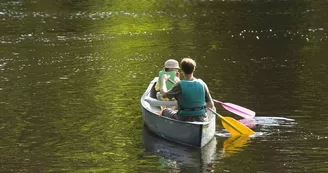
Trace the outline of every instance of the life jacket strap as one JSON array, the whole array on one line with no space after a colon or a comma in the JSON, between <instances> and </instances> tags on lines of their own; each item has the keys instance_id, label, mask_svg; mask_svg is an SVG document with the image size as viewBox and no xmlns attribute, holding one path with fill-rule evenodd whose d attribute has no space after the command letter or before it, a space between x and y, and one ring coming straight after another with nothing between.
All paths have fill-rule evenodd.
<instances>
[{"instance_id":1,"label":"life jacket strap","mask_svg":"<svg viewBox=\"0 0 328 173\"><path fill-rule=\"evenodd\" d=\"M198 111L206 108L206 106L201 106L203 107L189 108L181 108L180 106L180 110L189 111Z\"/></svg>"}]
</instances>

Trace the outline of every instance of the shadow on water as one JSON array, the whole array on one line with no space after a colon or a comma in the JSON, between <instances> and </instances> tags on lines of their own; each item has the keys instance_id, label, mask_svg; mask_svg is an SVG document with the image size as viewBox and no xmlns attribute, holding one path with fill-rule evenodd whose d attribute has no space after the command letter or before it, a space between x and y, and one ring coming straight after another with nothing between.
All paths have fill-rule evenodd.
<instances>
[{"instance_id":1,"label":"shadow on water","mask_svg":"<svg viewBox=\"0 0 328 173\"><path fill-rule=\"evenodd\" d=\"M146 152L155 153L159 155L159 162L164 169L172 169L176 170L192 171L199 172L207 170L212 170L213 165L213 161L216 157L216 152L217 142L214 138L209 144L202 148L197 148L183 145L169 141L158 136L149 130L145 124L142 133L142 137L143 145L146 151Z\"/></svg>"},{"instance_id":2,"label":"shadow on water","mask_svg":"<svg viewBox=\"0 0 328 173\"><path fill-rule=\"evenodd\" d=\"M218 131L215 138L208 144L202 148L198 148L187 146L170 141L165 139L158 136L154 133L150 131L145 124L142 131L142 136L143 146L146 152L153 153L159 156L159 162L163 169L167 169L179 171L198 172L209 172L214 171L215 165L219 159L226 158L230 157L240 152L242 152L251 138L248 136L231 136L226 132L222 131Z\"/></svg>"}]
</instances>

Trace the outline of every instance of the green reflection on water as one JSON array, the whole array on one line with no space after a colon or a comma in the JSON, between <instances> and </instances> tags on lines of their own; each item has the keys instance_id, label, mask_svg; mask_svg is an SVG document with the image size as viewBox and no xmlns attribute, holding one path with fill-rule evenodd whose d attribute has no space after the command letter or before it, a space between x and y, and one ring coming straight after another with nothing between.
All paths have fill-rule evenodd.
<instances>
[{"instance_id":1,"label":"green reflection on water","mask_svg":"<svg viewBox=\"0 0 328 173\"><path fill-rule=\"evenodd\" d=\"M59 12L64 5L57 1L49 11L50 17L45 17L38 10L48 9L50 7L26 3L17 5L26 8L22 11L29 16L36 14L37 18L29 17L24 20L29 22L19 28L21 35L17 34L23 41L17 42L16 46L4 51L10 60L6 65L6 71L3 73L7 81L2 93L6 98L3 117L7 117L6 122L2 123L2 131L6 138L1 141L2 145L1 150L4 162L9 162L2 166L2 170L10 170L36 172L52 172L67 171L71 172L90 171L104 171L119 170L119 172L129 172L137 167L139 159L136 155L144 150L140 146L140 139L141 121L139 100L140 92L149 81L147 76L148 71L140 72L132 67L139 69L147 69L149 64L139 65L149 59L140 60L134 57L134 53L156 44L153 39L149 39L147 33L163 29L168 31L165 19L153 24L155 18L140 17L135 19L120 13L111 19L93 25L86 19L74 19L68 22L66 17ZM108 34L116 39L97 41L97 35L94 43L88 42L89 38L83 34L95 31L97 33ZM7 25L20 26L15 20ZM117 2L112 9L120 8L121 3ZM39 25L38 18L43 18L44 24ZM138 35L133 38L125 35L130 33ZM92 27L86 25L80 23L87 21ZM32 26L36 24L38 30L32 30ZM137 9L148 3L136 5ZM71 15L67 8L63 13ZM79 10L87 10L87 8L79 8ZM138 34L144 34L141 38ZM152 7L145 7L145 10ZM73 12L77 11L74 7Z\"/></svg>"},{"instance_id":2,"label":"green reflection on water","mask_svg":"<svg viewBox=\"0 0 328 173\"><path fill-rule=\"evenodd\" d=\"M114 170L118 172L148 172L169 171L161 169L160 156L144 151L141 138L142 124L139 99L149 82L162 67L164 61L168 58L179 59L184 56L195 57L199 66L195 75L207 81L215 98L228 99L244 106L257 109L261 113L281 113L292 112L299 107L308 111L314 111L317 107L313 103L320 105L320 112L326 113L325 99L326 95L325 56L327 44L327 33L319 29L314 32L307 29L326 28L325 18L326 12L320 8L323 4L316 2L293 2L268 3L262 2L160 1L62 1L25 1L1 3L5 10L0 12L0 17L4 25L0 27L1 55L1 88L0 92L1 122L0 132L2 137L0 141L1 172L109 172ZM276 145L273 151L270 145L258 139L260 144L255 144L239 155L233 151L230 158L218 161L216 170L243 171L253 172L259 170L266 170L265 165L270 167L267 171L285 168L279 158L291 159L287 154L282 154L275 151L285 147L293 148L300 140L298 136L291 139L288 133L284 142L279 143L269 138L264 139ZM300 152L307 148L299 144L294 159L313 154L321 161L327 158L315 152ZM325 142L315 140L304 142L315 147L319 141L323 148ZM323 133L324 125L316 123L315 131ZM302 159L300 164L294 166L296 170L302 170ZM315 116L316 122L321 122L324 116ZM278 166L265 164L274 160ZM309 167L314 167L309 160L304 160ZM317 10L312 12L306 11L310 7ZM311 125L307 119L302 124ZM245 168L236 164L250 166ZM269 158L273 154L276 158Z\"/></svg>"}]
</instances>

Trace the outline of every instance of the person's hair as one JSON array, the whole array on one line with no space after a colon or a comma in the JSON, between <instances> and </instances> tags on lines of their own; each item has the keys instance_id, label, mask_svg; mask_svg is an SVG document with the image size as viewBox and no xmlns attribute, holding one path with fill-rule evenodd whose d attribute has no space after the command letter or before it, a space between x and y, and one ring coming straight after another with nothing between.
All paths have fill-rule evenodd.
<instances>
[{"instance_id":1,"label":"person's hair","mask_svg":"<svg viewBox=\"0 0 328 173\"><path fill-rule=\"evenodd\" d=\"M192 74L194 71L196 67L196 62L193 60L189 58L183 58L180 64L182 71L186 74Z\"/></svg>"}]
</instances>

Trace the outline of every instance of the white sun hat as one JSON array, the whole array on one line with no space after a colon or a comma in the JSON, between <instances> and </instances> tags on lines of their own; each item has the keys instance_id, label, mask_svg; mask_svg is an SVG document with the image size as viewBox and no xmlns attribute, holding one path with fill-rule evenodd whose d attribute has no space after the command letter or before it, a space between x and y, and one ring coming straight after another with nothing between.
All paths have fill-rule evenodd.
<instances>
[{"instance_id":1,"label":"white sun hat","mask_svg":"<svg viewBox=\"0 0 328 173\"><path fill-rule=\"evenodd\" d=\"M165 64L165 68L173 68L180 69L179 66L179 65L178 61L177 61L173 59L170 59L166 61Z\"/></svg>"}]
</instances>

